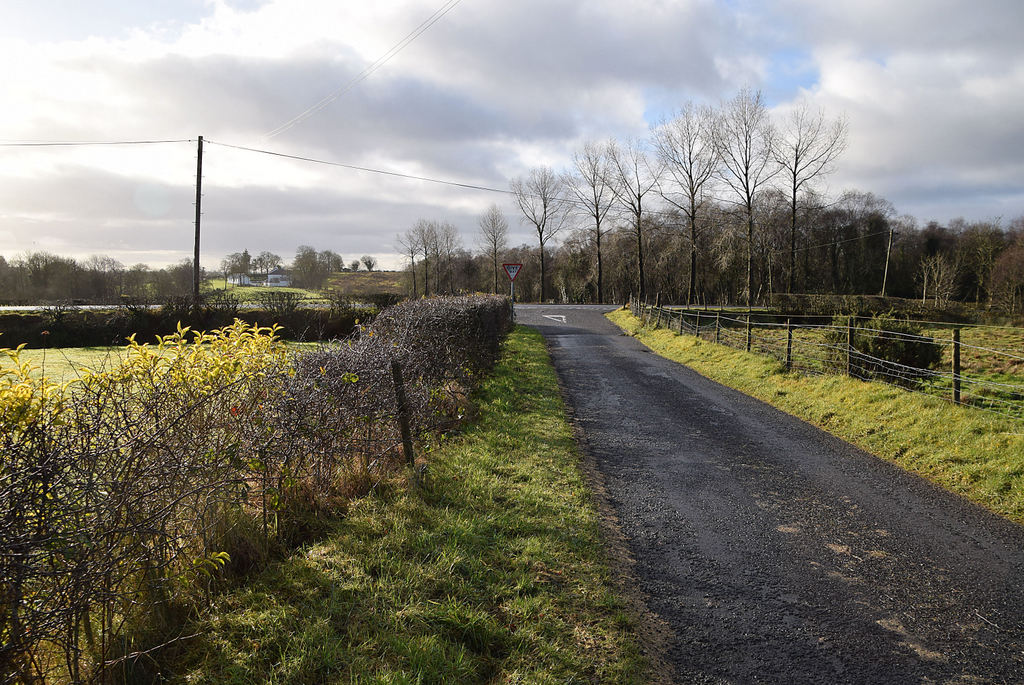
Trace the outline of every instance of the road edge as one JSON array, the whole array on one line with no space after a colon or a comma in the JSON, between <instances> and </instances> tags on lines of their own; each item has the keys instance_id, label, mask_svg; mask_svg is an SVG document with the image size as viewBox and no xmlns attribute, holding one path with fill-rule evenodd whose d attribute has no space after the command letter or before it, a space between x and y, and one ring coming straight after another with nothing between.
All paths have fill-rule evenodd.
<instances>
[{"instance_id":1,"label":"road edge","mask_svg":"<svg viewBox=\"0 0 1024 685\"><path fill-rule=\"evenodd\" d=\"M567 421L571 428L580 454L579 466L598 516L599 532L603 545L605 559L616 594L622 599L627 614L633 622L641 651L648 662L648 682L654 685L670 685L675 682L669 675L674 671L667 657L669 647L676 635L665 621L649 609L647 593L641 592L639 580L634 571L636 562L629 548L628 539L622 531L617 514L608 491L605 478L598 465L576 413L575 407L567 391L554 360L550 341L544 337L545 347L554 369Z\"/></svg>"}]
</instances>

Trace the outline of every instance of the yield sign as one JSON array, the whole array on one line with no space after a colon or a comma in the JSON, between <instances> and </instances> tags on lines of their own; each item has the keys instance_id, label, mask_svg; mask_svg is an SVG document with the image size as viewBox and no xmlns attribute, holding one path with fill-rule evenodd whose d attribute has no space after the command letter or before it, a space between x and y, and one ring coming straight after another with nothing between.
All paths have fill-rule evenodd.
<instances>
[{"instance_id":1,"label":"yield sign","mask_svg":"<svg viewBox=\"0 0 1024 685\"><path fill-rule=\"evenodd\" d=\"M522 263L504 263L503 267L509 277L510 281L514 281L517 275L522 267Z\"/></svg>"}]
</instances>

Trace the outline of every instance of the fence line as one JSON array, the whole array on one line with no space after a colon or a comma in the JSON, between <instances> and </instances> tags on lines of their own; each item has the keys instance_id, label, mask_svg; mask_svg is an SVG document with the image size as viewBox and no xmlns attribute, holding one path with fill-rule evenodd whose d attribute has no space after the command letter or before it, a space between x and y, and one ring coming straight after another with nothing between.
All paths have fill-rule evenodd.
<instances>
[{"instance_id":1,"label":"fence line","mask_svg":"<svg viewBox=\"0 0 1024 685\"><path fill-rule=\"evenodd\" d=\"M844 374L864 380L877 380L911 391L1018 420L1024 419L1024 356L1019 352L961 342L959 325L949 324L950 338L937 338L912 330L893 330L872 325L867 318L849 317L845 323L800 323L797 316L755 311L744 313L727 310L714 311L654 305L634 299L630 301L630 310L646 326L665 329L777 359L789 370L807 374ZM964 356L987 369L979 372L964 372ZM1023 367L1011 374L1001 368ZM894 319L894 325L912 323Z\"/></svg>"}]
</instances>

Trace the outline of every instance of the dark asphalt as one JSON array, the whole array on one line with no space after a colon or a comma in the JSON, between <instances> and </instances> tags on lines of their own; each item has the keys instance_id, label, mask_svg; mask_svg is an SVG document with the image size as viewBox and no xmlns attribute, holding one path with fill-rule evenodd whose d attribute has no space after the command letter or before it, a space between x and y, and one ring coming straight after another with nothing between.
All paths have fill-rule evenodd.
<instances>
[{"instance_id":1,"label":"dark asphalt","mask_svg":"<svg viewBox=\"0 0 1024 685\"><path fill-rule=\"evenodd\" d=\"M678 683L1024 683L1024 530L754 399L714 383L683 366L658 357L634 339L624 335L601 315L610 308L517 306L517 321L538 328L547 338L557 370L633 558L635 583L649 610L671 629L664 656Z\"/></svg>"}]
</instances>

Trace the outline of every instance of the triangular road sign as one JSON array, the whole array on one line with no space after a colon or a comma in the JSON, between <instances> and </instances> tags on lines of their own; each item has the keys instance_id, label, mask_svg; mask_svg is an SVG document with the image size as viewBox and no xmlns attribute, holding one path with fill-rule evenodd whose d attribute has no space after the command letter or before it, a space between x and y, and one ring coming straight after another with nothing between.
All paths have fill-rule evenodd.
<instances>
[{"instance_id":1,"label":"triangular road sign","mask_svg":"<svg viewBox=\"0 0 1024 685\"><path fill-rule=\"evenodd\" d=\"M522 263L504 263L503 266L510 280L510 281L514 281L517 275L522 267Z\"/></svg>"}]
</instances>

